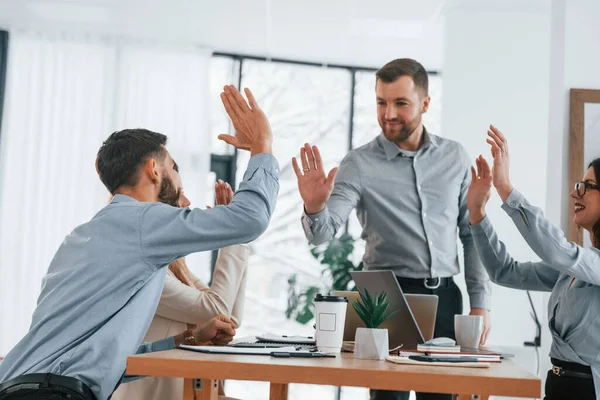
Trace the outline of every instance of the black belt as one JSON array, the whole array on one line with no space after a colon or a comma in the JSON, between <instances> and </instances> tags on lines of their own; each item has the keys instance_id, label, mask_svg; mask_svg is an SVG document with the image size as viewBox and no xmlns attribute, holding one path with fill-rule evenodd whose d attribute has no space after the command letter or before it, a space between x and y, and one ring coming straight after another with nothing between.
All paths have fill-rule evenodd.
<instances>
[{"instance_id":1,"label":"black belt","mask_svg":"<svg viewBox=\"0 0 600 400\"><path fill-rule=\"evenodd\" d=\"M551 357L551 361L553 365L552 369L552 373L560 377L568 377L584 379L593 379L591 367L583 365L577 363L562 361Z\"/></svg>"},{"instance_id":2,"label":"black belt","mask_svg":"<svg viewBox=\"0 0 600 400\"><path fill-rule=\"evenodd\" d=\"M4 396L9 396L12 394L19 394L20 391L26 392L37 391L47 389L62 389L66 392L74 392L74 394L78 394L80 398L87 400L95 400L95 397L89 387L77 379L70 377L51 374L38 373L36 374L29 374L20 376L4 382L0 384L0 400Z\"/></svg>"},{"instance_id":3,"label":"black belt","mask_svg":"<svg viewBox=\"0 0 600 400\"><path fill-rule=\"evenodd\" d=\"M401 286L415 286L424 287L432 290L437 289L441 287L448 287L453 281L453 277L439 278L414 278L398 277L397 275L397 280Z\"/></svg>"}]
</instances>

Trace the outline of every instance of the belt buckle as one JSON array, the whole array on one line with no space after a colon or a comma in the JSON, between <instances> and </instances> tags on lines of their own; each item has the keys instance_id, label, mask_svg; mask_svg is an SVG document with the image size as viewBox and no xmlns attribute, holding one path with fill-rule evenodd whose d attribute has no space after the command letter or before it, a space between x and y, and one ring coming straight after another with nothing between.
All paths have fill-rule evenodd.
<instances>
[{"instance_id":1,"label":"belt buckle","mask_svg":"<svg viewBox=\"0 0 600 400\"><path fill-rule=\"evenodd\" d=\"M562 371L561 367L555 366L552 367L552 371L555 375L559 376L562 376Z\"/></svg>"},{"instance_id":2,"label":"belt buckle","mask_svg":"<svg viewBox=\"0 0 600 400\"><path fill-rule=\"evenodd\" d=\"M439 288L441 283L441 279L438 277L436 278L424 278L424 280L423 280L425 288L432 290L435 289ZM432 279L437 280L435 284L433 285L429 285L428 282L429 279Z\"/></svg>"}]
</instances>

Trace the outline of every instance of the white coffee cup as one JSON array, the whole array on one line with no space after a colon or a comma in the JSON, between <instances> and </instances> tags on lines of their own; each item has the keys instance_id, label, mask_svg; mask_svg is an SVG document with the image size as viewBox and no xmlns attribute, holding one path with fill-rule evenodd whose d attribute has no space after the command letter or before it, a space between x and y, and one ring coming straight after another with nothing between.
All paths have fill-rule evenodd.
<instances>
[{"instance_id":1,"label":"white coffee cup","mask_svg":"<svg viewBox=\"0 0 600 400\"><path fill-rule=\"evenodd\" d=\"M330 353L340 353L342 346L347 305L347 298L339 296L325 296L317 294L314 301L315 303L316 332L315 337L318 350Z\"/></svg>"},{"instance_id":2,"label":"white coffee cup","mask_svg":"<svg viewBox=\"0 0 600 400\"><path fill-rule=\"evenodd\" d=\"M479 346L484 327L483 318L482 316L472 315L455 315L454 321L456 341L461 347L468 348L478 348Z\"/></svg>"}]
</instances>

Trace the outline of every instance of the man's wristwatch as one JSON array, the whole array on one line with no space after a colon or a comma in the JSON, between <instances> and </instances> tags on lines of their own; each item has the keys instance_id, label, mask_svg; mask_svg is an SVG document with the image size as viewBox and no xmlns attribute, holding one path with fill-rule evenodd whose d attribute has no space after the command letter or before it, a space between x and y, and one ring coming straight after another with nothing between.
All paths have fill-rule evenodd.
<instances>
[{"instance_id":1,"label":"man's wristwatch","mask_svg":"<svg viewBox=\"0 0 600 400\"><path fill-rule=\"evenodd\" d=\"M193 346L197 345L194 334L193 333L191 329L186 329L183 334L184 344Z\"/></svg>"}]
</instances>

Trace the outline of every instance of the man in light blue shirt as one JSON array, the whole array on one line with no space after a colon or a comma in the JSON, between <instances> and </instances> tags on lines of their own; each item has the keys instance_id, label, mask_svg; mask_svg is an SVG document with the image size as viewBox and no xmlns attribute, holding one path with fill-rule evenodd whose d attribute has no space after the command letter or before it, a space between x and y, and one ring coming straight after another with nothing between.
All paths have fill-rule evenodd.
<instances>
[{"instance_id":1,"label":"man in light blue shirt","mask_svg":"<svg viewBox=\"0 0 600 400\"><path fill-rule=\"evenodd\" d=\"M271 149L272 136L268 120L247 90L250 107L234 87L226 87L222 96L223 102L237 132L237 137L220 136L227 142L252 153L244 179L230 204L206 210L173 207L182 191L177 165L165 147L167 136L141 129L114 132L100 148L96 164L100 178L110 192L115 195L111 203L100 211L88 222L74 229L61 244L42 282L42 289L29 331L0 364L0 399L44 398L44 390L62 393L64 398L103 400L109 398L122 379L128 355L170 349L185 341L224 343L230 341L235 331L225 318L218 318L190 332L149 344L140 345L153 317L163 286L167 266L173 261L191 253L215 249L256 239L266 229L274 209L278 188L278 166Z\"/></svg>"}]
</instances>

